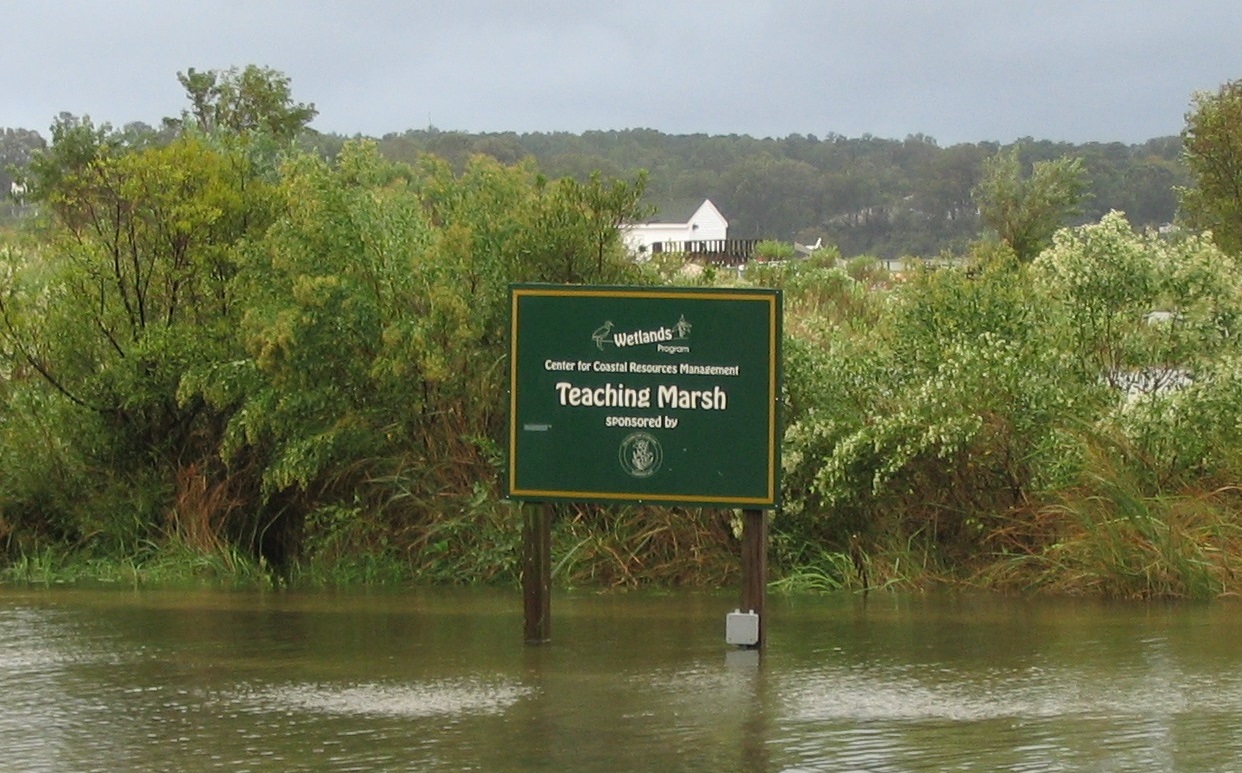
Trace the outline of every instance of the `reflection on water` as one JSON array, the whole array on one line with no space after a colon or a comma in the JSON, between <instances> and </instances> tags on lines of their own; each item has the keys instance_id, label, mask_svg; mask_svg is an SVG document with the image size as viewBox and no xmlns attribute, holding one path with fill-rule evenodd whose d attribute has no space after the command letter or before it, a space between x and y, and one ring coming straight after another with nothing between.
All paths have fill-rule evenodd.
<instances>
[{"instance_id":1,"label":"reflection on water","mask_svg":"<svg viewBox=\"0 0 1242 773\"><path fill-rule=\"evenodd\" d=\"M521 599L512 592L458 590L376 594L40 591L0 588L0 751L5 771L381 770L582 771L917 771L1242 770L1242 619L1232 605L1137 605L963 597L841 596L771 600L768 652L731 650L723 643L723 620L734 599L728 595L561 595L554 601L554 643L539 648L521 645Z\"/></svg>"},{"instance_id":2,"label":"reflection on water","mask_svg":"<svg viewBox=\"0 0 1242 773\"><path fill-rule=\"evenodd\" d=\"M319 685L290 685L239 694L238 700L254 704L258 710L271 712L308 711L327 713L415 718L439 715L479 715L500 713L531 692L530 688L513 685L464 682L423 685L361 685L344 687Z\"/></svg>"}]
</instances>

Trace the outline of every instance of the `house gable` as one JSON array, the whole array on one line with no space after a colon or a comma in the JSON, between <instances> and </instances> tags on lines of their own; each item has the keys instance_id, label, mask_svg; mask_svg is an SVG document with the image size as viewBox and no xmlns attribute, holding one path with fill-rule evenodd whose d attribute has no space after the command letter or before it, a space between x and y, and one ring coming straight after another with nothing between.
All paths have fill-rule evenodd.
<instances>
[{"instance_id":1,"label":"house gable","mask_svg":"<svg viewBox=\"0 0 1242 773\"><path fill-rule=\"evenodd\" d=\"M622 228L622 236L628 248L633 252L640 254L650 254L653 244L674 243L682 244L694 241L722 241L727 239L728 222L710 200L704 199L686 221L668 222L651 222L627 225Z\"/></svg>"},{"instance_id":2,"label":"house gable","mask_svg":"<svg viewBox=\"0 0 1242 773\"><path fill-rule=\"evenodd\" d=\"M690 238L694 240L723 240L727 238L728 222L710 200L705 199L688 221L691 233Z\"/></svg>"}]
</instances>

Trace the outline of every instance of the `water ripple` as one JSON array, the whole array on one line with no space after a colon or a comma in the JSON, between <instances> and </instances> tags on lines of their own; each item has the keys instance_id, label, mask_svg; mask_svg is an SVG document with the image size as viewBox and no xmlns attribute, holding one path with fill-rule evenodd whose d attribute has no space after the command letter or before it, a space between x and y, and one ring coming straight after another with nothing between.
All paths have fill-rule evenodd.
<instances>
[{"instance_id":1,"label":"water ripple","mask_svg":"<svg viewBox=\"0 0 1242 773\"><path fill-rule=\"evenodd\" d=\"M930 720L975 721L1009 718L1045 718L1071 715L1094 717L1173 715L1193 710L1242 713L1242 682L1216 674L1206 675L1154 673L1111 674L1109 678L1091 679L1078 670L1030 669L981 679L971 674L950 675L938 674L926 680L900 670L851 672L835 669L820 669L795 676L787 685L785 705L789 718L796 721L853 720Z\"/></svg>"},{"instance_id":2,"label":"water ripple","mask_svg":"<svg viewBox=\"0 0 1242 773\"><path fill-rule=\"evenodd\" d=\"M241 699L262 711L291 710L341 715L417 718L445 715L492 715L501 713L521 699L531 694L533 690L515 683L461 680L408 685L370 683L345 686L314 684L298 684L264 689L242 694Z\"/></svg>"}]
</instances>

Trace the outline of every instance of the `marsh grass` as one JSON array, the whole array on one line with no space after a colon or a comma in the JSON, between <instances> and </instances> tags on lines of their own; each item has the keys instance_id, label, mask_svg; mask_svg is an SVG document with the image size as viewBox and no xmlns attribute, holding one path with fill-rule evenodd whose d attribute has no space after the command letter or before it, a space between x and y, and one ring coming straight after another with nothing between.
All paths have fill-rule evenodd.
<instances>
[{"instance_id":1,"label":"marsh grass","mask_svg":"<svg viewBox=\"0 0 1242 773\"><path fill-rule=\"evenodd\" d=\"M778 592L791 593L826 592L867 589L865 568L857 565L848 554L824 550L809 562L794 567L782 576L770 583L770 589Z\"/></svg>"},{"instance_id":2,"label":"marsh grass","mask_svg":"<svg viewBox=\"0 0 1242 773\"><path fill-rule=\"evenodd\" d=\"M241 507L241 501L231 493L226 482L213 482L194 464L180 468L176 473L173 505L168 514L166 527L173 543L205 555L227 555L229 542L225 531L230 515Z\"/></svg>"},{"instance_id":3,"label":"marsh grass","mask_svg":"<svg viewBox=\"0 0 1242 773\"><path fill-rule=\"evenodd\" d=\"M88 551L46 546L20 554L0 571L0 582L11 584L45 586L68 585L98 585L120 587L176 587L253 588L270 586L276 579L264 564L227 547L209 553L173 539L158 543L149 543L142 552L124 557L101 555Z\"/></svg>"},{"instance_id":4,"label":"marsh grass","mask_svg":"<svg viewBox=\"0 0 1242 773\"><path fill-rule=\"evenodd\" d=\"M563 506L558 512L553 524L554 582L571 587L587 585L611 588L630 588L654 586L679 587L720 587L735 583L740 575L740 549L726 513L717 510L631 506L606 509L588 505Z\"/></svg>"},{"instance_id":5,"label":"marsh grass","mask_svg":"<svg viewBox=\"0 0 1242 773\"><path fill-rule=\"evenodd\" d=\"M1094 496L1048 509L1050 516L1061 518L1063 537L1043 551L1042 569L1037 576L1039 586L1058 592L1089 593L1123 597L1172 597L1209 598L1235 592L1236 578L1241 567L1242 532L1236 520L1236 492L1220 491L1176 496L1138 497L1126 495Z\"/></svg>"},{"instance_id":6,"label":"marsh grass","mask_svg":"<svg viewBox=\"0 0 1242 773\"><path fill-rule=\"evenodd\" d=\"M1126 598L1180 598L1205 599L1238 594L1242 570L1242 526L1237 515L1242 504L1242 489L1225 487L1206 492L1189 491L1173 494L1147 494L1123 479L1096 479L1092 485L1062 496L1061 501L1036 509L1025 524L1025 549L1013 550L1012 543L986 563L976 577L981 584L999 589Z\"/></svg>"}]
</instances>

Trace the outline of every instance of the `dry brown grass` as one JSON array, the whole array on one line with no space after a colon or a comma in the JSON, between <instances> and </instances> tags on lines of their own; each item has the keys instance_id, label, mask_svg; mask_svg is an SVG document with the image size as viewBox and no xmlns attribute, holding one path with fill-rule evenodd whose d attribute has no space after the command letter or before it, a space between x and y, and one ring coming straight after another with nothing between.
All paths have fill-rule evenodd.
<instances>
[{"instance_id":1,"label":"dry brown grass","mask_svg":"<svg viewBox=\"0 0 1242 773\"><path fill-rule=\"evenodd\" d=\"M173 507L168 514L168 532L188 548L206 553L228 553L228 542L224 531L230 514L240 506L240 500L232 494L227 481L213 482L194 463L177 470L175 483L176 487Z\"/></svg>"}]
</instances>

